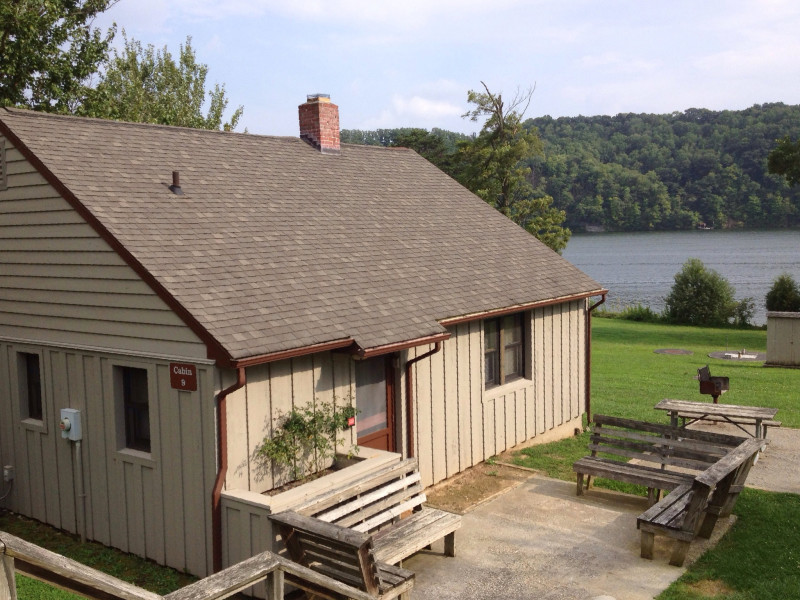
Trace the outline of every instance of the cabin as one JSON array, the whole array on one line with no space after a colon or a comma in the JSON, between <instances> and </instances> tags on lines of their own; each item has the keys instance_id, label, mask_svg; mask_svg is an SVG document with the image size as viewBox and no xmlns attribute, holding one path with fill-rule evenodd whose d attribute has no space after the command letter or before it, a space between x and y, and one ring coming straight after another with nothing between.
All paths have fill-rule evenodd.
<instances>
[{"instance_id":1,"label":"cabin","mask_svg":"<svg viewBox=\"0 0 800 600\"><path fill-rule=\"evenodd\" d=\"M593 298L606 295L604 288L411 150L339 144L339 108L322 94L299 106L300 137L277 137L126 123L0 108L0 464L11 467L1 507L201 577L271 545L266 516L280 497L264 495L287 482L286 473L257 459L254 451L291 408L326 403L354 407L358 414L340 443L343 455L358 446L362 466L397 457L417 457L424 485L431 486L509 448L535 440L572 436L589 402L590 320Z\"/></svg>"}]
</instances>

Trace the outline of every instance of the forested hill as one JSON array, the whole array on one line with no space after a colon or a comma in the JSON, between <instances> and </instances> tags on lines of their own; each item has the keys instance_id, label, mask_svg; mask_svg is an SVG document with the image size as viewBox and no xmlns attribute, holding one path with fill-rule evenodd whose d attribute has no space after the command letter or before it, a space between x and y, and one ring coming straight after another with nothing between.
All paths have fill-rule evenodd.
<instances>
[{"instance_id":1,"label":"forested hill","mask_svg":"<svg viewBox=\"0 0 800 600\"><path fill-rule=\"evenodd\" d=\"M528 119L526 125L537 129L545 151L531 162L535 188L554 197L554 204L567 212L566 224L575 231L590 229L622 230L685 229L704 223L710 227L784 227L800 225L800 189L790 189L783 178L767 174L767 158L777 139L788 135L796 139L800 134L800 107L778 104L759 105L740 111L716 111L692 109L667 115L623 114L615 116Z\"/></svg>"},{"instance_id":2,"label":"forested hill","mask_svg":"<svg viewBox=\"0 0 800 600\"><path fill-rule=\"evenodd\" d=\"M536 129L543 143L543 153L530 159L531 181L538 195L551 195L555 206L567 212L565 224L574 231L597 230L615 231L689 229L704 223L708 227L778 228L800 226L800 187L790 188L782 177L767 174L767 157L780 137L800 138L800 107L778 103L759 105L740 111L712 111L698 108L666 115L622 114L615 116L573 117L528 119L524 126ZM461 172L455 145L470 142L472 137L438 129L431 130L395 129L372 132L342 130L342 142L411 146L458 180Z\"/></svg>"}]
</instances>

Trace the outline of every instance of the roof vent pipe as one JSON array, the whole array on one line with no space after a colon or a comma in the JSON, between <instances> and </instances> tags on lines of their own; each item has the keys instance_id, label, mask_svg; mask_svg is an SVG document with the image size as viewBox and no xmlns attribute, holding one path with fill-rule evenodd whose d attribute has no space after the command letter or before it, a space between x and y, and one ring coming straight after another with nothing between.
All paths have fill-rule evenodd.
<instances>
[{"instance_id":1,"label":"roof vent pipe","mask_svg":"<svg viewBox=\"0 0 800 600\"><path fill-rule=\"evenodd\" d=\"M172 171L172 185L168 187L174 194L179 195L185 195L180 185L180 178L179 171Z\"/></svg>"}]
</instances>

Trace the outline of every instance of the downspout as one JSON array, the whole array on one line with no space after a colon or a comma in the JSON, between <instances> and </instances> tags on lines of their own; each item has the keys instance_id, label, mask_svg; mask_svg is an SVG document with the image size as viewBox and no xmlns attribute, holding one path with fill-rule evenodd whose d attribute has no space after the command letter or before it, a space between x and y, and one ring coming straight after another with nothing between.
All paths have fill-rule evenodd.
<instances>
[{"instance_id":1,"label":"downspout","mask_svg":"<svg viewBox=\"0 0 800 600\"><path fill-rule=\"evenodd\" d=\"M591 315L592 311L601 305L606 301L606 294L604 293L601 299L593 305L588 308L587 315L586 338L586 346L585 350L586 354L586 374L585 378L586 384L585 394L586 398L586 404L587 422L591 424Z\"/></svg>"},{"instance_id":2,"label":"downspout","mask_svg":"<svg viewBox=\"0 0 800 600\"><path fill-rule=\"evenodd\" d=\"M228 395L244 387L246 380L245 367L239 367L237 371L237 382L220 392L217 397L218 471L212 494L212 535L213 557L213 572L219 572L222 568L222 526L221 493L227 473L228 464L227 441L227 424L226 401Z\"/></svg>"},{"instance_id":3,"label":"downspout","mask_svg":"<svg viewBox=\"0 0 800 600\"><path fill-rule=\"evenodd\" d=\"M415 454L414 449L414 445L413 394L413 374L412 367L415 363L436 353L441 350L441 342L436 342L433 349L421 355L411 359L406 362L406 405L407 439L407 458L413 458Z\"/></svg>"}]
</instances>

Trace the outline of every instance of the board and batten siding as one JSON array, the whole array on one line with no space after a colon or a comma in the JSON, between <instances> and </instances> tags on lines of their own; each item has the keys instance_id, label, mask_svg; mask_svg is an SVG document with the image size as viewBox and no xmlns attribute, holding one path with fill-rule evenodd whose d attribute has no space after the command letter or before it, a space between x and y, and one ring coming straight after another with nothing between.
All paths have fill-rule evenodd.
<instances>
[{"instance_id":1,"label":"board and batten siding","mask_svg":"<svg viewBox=\"0 0 800 600\"><path fill-rule=\"evenodd\" d=\"M287 473L273 468L256 457L256 451L265 436L269 435L280 419L294 408L302 408L311 403L332 403L335 408L351 404L355 398L355 368L353 359L346 353L325 352L246 368L246 386L227 397L228 470L225 489L247 490L261 493L279 487L288 482ZM354 428L341 433L338 451L347 453L355 442Z\"/></svg>"},{"instance_id":2,"label":"board and batten siding","mask_svg":"<svg viewBox=\"0 0 800 600\"><path fill-rule=\"evenodd\" d=\"M451 337L443 343L441 351L415 364L414 385L415 452L424 484L428 486L448 478L497 454L581 417L585 407L586 337L586 302L582 300L538 308L525 313L527 352L526 378L484 391L483 321L474 321L450 327ZM408 360L426 352L434 346L424 346L408 351Z\"/></svg>"},{"instance_id":3,"label":"board and batten siding","mask_svg":"<svg viewBox=\"0 0 800 600\"><path fill-rule=\"evenodd\" d=\"M14 489L2 506L71 532L85 531L88 538L203 576L211 569L210 498L216 471L214 398L222 383L207 359L206 346L82 218L8 140L4 139L8 185L0 191L0 464L16 467ZM114 389L114 366L147 369L152 446L150 455L126 449L118 428L121 411ZM43 392L43 420L24 419L18 379L20 353L38 354ZM86 523L82 523L75 446L61 437L58 426L61 408L79 408L83 421L82 457L86 498ZM184 392L170 388L169 361L195 363L198 367L198 391Z\"/></svg>"},{"instance_id":4,"label":"board and batten siding","mask_svg":"<svg viewBox=\"0 0 800 600\"><path fill-rule=\"evenodd\" d=\"M766 366L800 367L800 312L786 312L768 311L767 316L767 339Z\"/></svg>"},{"instance_id":5,"label":"board and batten siding","mask_svg":"<svg viewBox=\"0 0 800 600\"><path fill-rule=\"evenodd\" d=\"M0 396L0 464L14 465L16 472L13 492L1 506L73 533L85 532L88 538L200 576L209 572L211 551L210 500L216 473L214 395L219 385L212 365L198 365L198 391L190 392L171 389L168 361L103 354L25 344L0 342ZM148 375L151 446L150 454L126 449L124 435L120 429L121 401L115 394L113 369L117 366L145 369ZM43 420L25 419L18 377L18 357L21 352L39 355L42 386ZM62 437L58 426L61 407L81 410L83 437L82 444L83 480L86 497L86 524L82 523L75 445Z\"/></svg>"},{"instance_id":6,"label":"board and batten siding","mask_svg":"<svg viewBox=\"0 0 800 600\"><path fill-rule=\"evenodd\" d=\"M205 359L207 352L205 345L164 302L84 220L7 139L1 139L5 146L7 177L7 188L0 191L0 338L159 355Z\"/></svg>"}]
</instances>

